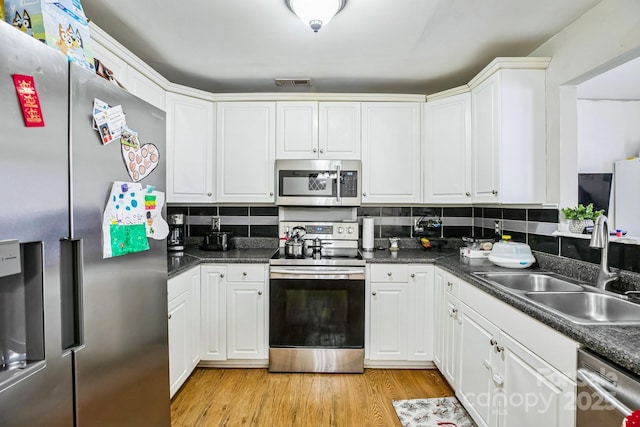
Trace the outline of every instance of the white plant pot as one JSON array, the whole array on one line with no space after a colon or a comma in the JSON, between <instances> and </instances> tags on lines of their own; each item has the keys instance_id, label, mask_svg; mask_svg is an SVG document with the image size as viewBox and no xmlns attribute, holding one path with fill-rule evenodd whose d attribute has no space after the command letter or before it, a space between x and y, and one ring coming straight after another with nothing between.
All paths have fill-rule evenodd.
<instances>
[{"instance_id":1,"label":"white plant pot","mask_svg":"<svg viewBox=\"0 0 640 427\"><path fill-rule=\"evenodd\" d=\"M582 234L584 230L587 226L593 226L594 224L593 220L589 219L584 219L586 220L570 220L568 221L568 225L569 231L573 233Z\"/></svg>"}]
</instances>

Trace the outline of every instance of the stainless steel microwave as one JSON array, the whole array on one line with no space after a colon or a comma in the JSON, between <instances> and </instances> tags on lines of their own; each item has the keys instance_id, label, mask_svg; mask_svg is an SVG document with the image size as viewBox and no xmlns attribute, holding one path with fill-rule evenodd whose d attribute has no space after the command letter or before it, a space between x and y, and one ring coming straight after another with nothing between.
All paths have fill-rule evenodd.
<instances>
[{"instance_id":1,"label":"stainless steel microwave","mask_svg":"<svg viewBox=\"0 0 640 427\"><path fill-rule=\"evenodd\" d=\"M361 202L361 162L357 160L276 160L276 204L284 206L359 206Z\"/></svg>"}]
</instances>

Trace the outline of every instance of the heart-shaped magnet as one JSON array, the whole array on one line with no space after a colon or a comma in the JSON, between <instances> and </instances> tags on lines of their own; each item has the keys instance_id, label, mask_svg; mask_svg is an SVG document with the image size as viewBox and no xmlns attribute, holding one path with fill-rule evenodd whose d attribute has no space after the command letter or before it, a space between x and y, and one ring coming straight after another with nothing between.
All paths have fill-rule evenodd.
<instances>
[{"instance_id":1,"label":"heart-shaped magnet","mask_svg":"<svg viewBox=\"0 0 640 427\"><path fill-rule=\"evenodd\" d=\"M129 174L131 178L135 183L143 179L147 176L158 166L159 160L159 153L157 147L150 143L148 143L138 147L132 147L127 145L121 144L122 155Z\"/></svg>"}]
</instances>

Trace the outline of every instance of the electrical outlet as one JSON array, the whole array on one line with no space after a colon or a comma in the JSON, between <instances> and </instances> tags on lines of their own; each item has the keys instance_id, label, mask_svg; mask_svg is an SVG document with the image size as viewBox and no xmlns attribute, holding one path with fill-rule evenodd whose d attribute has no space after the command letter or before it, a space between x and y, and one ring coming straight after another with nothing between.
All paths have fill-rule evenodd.
<instances>
[{"instance_id":1,"label":"electrical outlet","mask_svg":"<svg viewBox=\"0 0 640 427\"><path fill-rule=\"evenodd\" d=\"M215 231L220 231L220 217L211 216L211 229Z\"/></svg>"},{"instance_id":2,"label":"electrical outlet","mask_svg":"<svg viewBox=\"0 0 640 427\"><path fill-rule=\"evenodd\" d=\"M494 231L495 235L500 236L502 235L502 225L500 220L495 220L494 225Z\"/></svg>"}]
</instances>

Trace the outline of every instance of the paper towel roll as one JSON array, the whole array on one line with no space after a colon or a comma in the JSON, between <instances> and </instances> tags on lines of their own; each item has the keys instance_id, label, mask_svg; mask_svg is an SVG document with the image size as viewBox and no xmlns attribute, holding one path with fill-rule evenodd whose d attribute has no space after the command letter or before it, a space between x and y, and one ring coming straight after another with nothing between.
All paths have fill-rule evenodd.
<instances>
[{"instance_id":1,"label":"paper towel roll","mask_svg":"<svg viewBox=\"0 0 640 427\"><path fill-rule=\"evenodd\" d=\"M363 242L362 247L364 251L373 251L374 247L374 218L368 217L364 217L362 225L363 225L362 230L362 238Z\"/></svg>"}]
</instances>

